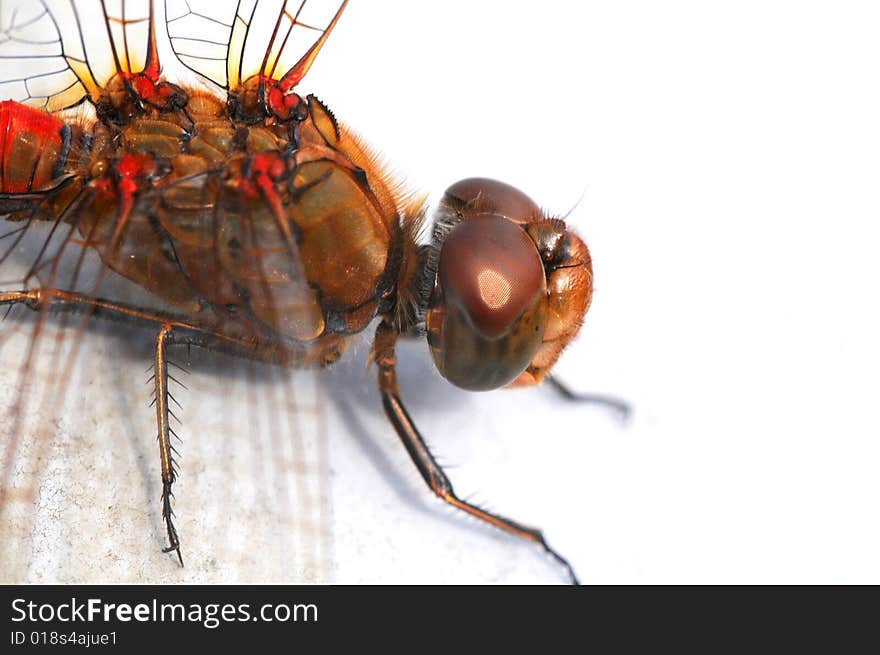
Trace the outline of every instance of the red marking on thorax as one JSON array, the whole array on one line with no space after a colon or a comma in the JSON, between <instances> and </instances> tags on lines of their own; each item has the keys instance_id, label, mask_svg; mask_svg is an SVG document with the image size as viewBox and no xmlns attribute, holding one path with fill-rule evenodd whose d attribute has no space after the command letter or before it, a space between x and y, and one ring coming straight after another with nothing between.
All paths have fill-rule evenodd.
<instances>
[{"instance_id":1,"label":"red marking on thorax","mask_svg":"<svg viewBox=\"0 0 880 655\"><path fill-rule=\"evenodd\" d=\"M151 156L143 153L130 153L123 156L119 161L116 167L117 174L122 178L129 180L139 177L145 177L151 175L154 171L154 161Z\"/></svg>"},{"instance_id":2,"label":"red marking on thorax","mask_svg":"<svg viewBox=\"0 0 880 655\"><path fill-rule=\"evenodd\" d=\"M143 153L129 153L120 158L110 170L94 182L94 186L97 191L115 195L119 195L123 214L128 214L134 193L138 190L140 183L150 176L155 172L155 162L151 156Z\"/></svg>"},{"instance_id":3,"label":"red marking on thorax","mask_svg":"<svg viewBox=\"0 0 880 655\"><path fill-rule=\"evenodd\" d=\"M266 93L266 103L269 110L281 120L287 120L291 117L298 106L303 102L297 94L285 92L278 83L272 80L267 80Z\"/></svg>"},{"instance_id":4,"label":"red marking on thorax","mask_svg":"<svg viewBox=\"0 0 880 655\"><path fill-rule=\"evenodd\" d=\"M154 174L156 169L154 159L149 155L141 153L129 153L120 158L111 169L93 183L95 189L99 192L117 197L118 202L117 223L112 237L107 246L107 253L114 253L117 246L130 217L133 206L134 196L141 184Z\"/></svg>"},{"instance_id":5,"label":"red marking on thorax","mask_svg":"<svg viewBox=\"0 0 880 655\"><path fill-rule=\"evenodd\" d=\"M119 73L119 76L127 82L131 89L134 95L142 101L157 107L167 107L169 97L177 90L171 84L153 77L148 71L138 73Z\"/></svg>"},{"instance_id":6,"label":"red marking on thorax","mask_svg":"<svg viewBox=\"0 0 880 655\"><path fill-rule=\"evenodd\" d=\"M250 162L249 175L242 177L238 183L241 190L249 197L261 197L269 206L276 223L284 236L287 247L293 252L296 248L295 241L285 214L281 199L274 184L287 173L287 164L281 155L275 152L264 152L253 156Z\"/></svg>"},{"instance_id":7,"label":"red marking on thorax","mask_svg":"<svg viewBox=\"0 0 880 655\"><path fill-rule=\"evenodd\" d=\"M148 100L155 94L157 85L155 81L142 74L136 74L134 75L126 76L136 95L140 98Z\"/></svg>"},{"instance_id":8,"label":"red marking on thorax","mask_svg":"<svg viewBox=\"0 0 880 655\"><path fill-rule=\"evenodd\" d=\"M247 196L256 196L262 194L277 197L274 187L274 181L279 179L286 173L286 165L283 159L278 153L264 152L253 156L250 162L250 175L240 178L239 187Z\"/></svg>"}]
</instances>

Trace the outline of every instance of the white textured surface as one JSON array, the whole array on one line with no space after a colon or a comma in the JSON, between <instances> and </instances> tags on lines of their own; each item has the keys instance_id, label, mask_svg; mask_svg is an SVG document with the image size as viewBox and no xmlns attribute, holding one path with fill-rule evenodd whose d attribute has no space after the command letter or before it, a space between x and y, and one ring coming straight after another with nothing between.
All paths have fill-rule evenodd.
<instances>
[{"instance_id":1,"label":"white textured surface","mask_svg":"<svg viewBox=\"0 0 880 655\"><path fill-rule=\"evenodd\" d=\"M288 582L559 581L559 570L531 549L453 513L430 495L382 416L371 372L364 369L360 352L325 376L325 412L320 420L312 410L313 373L299 373L286 385L262 366L254 370L219 356L194 356L189 375L174 373L188 388L172 390L182 404L181 478L175 486L176 508L186 567L159 552L165 538L160 516L158 463L147 379L151 333L89 333L58 422L44 420L54 397L50 363L33 376L40 381L29 414L43 420L18 427L23 437L11 443L10 493L3 505L4 539L0 560L6 581L79 582ZM612 424L603 416L562 404L547 392L512 392L494 402L449 389L429 368L420 343L403 346L401 373L411 409L445 463L472 462L474 469L449 468L461 491L499 508L492 486L520 501L519 519L540 523L555 514L558 547L585 531L577 507L577 479L555 480L545 472L557 465L569 443L578 450L590 443L579 431L552 435L541 432L569 424L577 415L605 430ZM533 406L511 434L507 423L527 397ZM24 333L5 341L4 362L28 342ZM3 368L2 387L7 395L16 387L17 369ZM298 398L296 412L281 398ZM537 486L530 492L523 486L533 475ZM120 342L137 340L133 353ZM185 350L172 360L187 362ZM5 327L28 325L10 319ZM562 507L574 512L568 519L561 514Z\"/></svg>"},{"instance_id":2,"label":"white textured surface","mask_svg":"<svg viewBox=\"0 0 880 655\"><path fill-rule=\"evenodd\" d=\"M382 150L411 183L438 194L455 179L480 174L507 180L562 213L584 196L571 216L594 252L597 291L582 338L560 365L562 376L575 385L625 395L637 408L635 419L625 430L600 411L568 406L541 390L471 395L448 388L431 372L421 344L403 348L402 378L410 409L461 491L525 522L539 524L587 582L879 583L880 422L875 412L880 324L876 297L880 162L878 9L874 3L704 2L530 3L370 3L354 0L306 85ZM1 570L5 579L120 581L279 581L329 579L341 582L561 581L559 571L528 547L449 512L431 498L381 414L371 372L363 370L365 348L327 377L326 458L306 457L305 466L328 488L319 527L302 525L295 457L276 457L267 405L248 402L274 386L198 370L188 377L184 404L183 459L176 504L188 567L160 554L158 464L144 378L148 359L122 359L114 339L96 336L96 354L83 365L94 379L75 388L54 438L17 440L13 490L3 507ZM3 339L2 393L9 396L19 344ZM301 542L325 533L326 558L310 552Z\"/></svg>"}]
</instances>

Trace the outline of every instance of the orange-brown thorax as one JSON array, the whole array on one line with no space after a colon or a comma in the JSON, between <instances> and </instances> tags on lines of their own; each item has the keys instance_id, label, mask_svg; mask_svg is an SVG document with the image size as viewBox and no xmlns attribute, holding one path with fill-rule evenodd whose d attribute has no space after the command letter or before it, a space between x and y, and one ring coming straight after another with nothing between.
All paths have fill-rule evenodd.
<instances>
[{"instance_id":1,"label":"orange-brown thorax","mask_svg":"<svg viewBox=\"0 0 880 655\"><path fill-rule=\"evenodd\" d=\"M118 126L97 121L74 129L73 146L63 168L74 178L50 198L46 219L63 215L74 224L84 244L94 249L110 268L174 306L196 324L240 338L292 341L301 359L326 363L338 357L341 338L362 330L393 295L405 245L396 198L370 156L315 97L301 100L305 115L284 125L271 118L248 125L229 118L224 101L189 90L186 112L151 109ZM61 126L57 119L14 103L30 117L43 116ZM15 191L22 185L10 179L5 184Z\"/></svg>"}]
</instances>

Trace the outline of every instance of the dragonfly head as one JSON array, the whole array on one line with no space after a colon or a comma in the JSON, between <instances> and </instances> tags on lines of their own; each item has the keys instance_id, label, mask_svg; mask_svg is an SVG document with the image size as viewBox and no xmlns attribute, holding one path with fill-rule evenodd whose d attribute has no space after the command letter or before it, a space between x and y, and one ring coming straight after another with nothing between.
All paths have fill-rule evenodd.
<instances>
[{"instance_id":1,"label":"dragonfly head","mask_svg":"<svg viewBox=\"0 0 880 655\"><path fill-rule=\"evenodd\" d=\"M506 183L484 178L468 178L448 187L438 211L427 267L433 285L425 316L425 326L432 356L440 374L457 386L472 390L489 390L512 384L538 384L579 329L593 293L591 261L586 245L559 219L548 217L527 195Z\"/></svg>"}]
</instances>

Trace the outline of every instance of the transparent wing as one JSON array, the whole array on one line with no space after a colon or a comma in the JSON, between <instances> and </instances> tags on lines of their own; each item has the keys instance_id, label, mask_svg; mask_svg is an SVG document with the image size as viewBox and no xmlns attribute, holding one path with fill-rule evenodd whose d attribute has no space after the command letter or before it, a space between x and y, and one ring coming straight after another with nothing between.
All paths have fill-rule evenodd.
<instances>
[{"instance_id":1,"label":"transparent wing","mask_svg":"<svg viewBox=\"0 0 880 655\"><path fill-rule=\"evenodd\" d=\"M267 78L284 81L289 89L302 79L345 8L347 2L307 0L240 0L237 4L217 2L213 0L166 0L166 25L173 52L185 66L222 87L232 90L254 75L260 74Z\"/></svg>"},{"instance_id":2,"label":"transparent wing","mask_svg":"<svg viewBox=\"0 0 880 655\"><path fill-rule=\"evenodd\" d=\"M135 73L143 71L147 64L151 41L152 3L148 0L6 0L0 4L0 96L55 111L75 105L87 97L96 99L104 86L116 73ZM158 61L153 63L158 72Z\"/></svg>"},{"instance_id":3,"label":"transparent wing","mask_svg":"<svg viewBox=\"0 0 880 655\"><path fill-rule=\"evenodd\" d=\"M107 36L102 52L109 46L112 56L112 67L108 75L118 72L131 73L141 72L146 69L151 40L153 17L153 0L91 0L88 4L78 1L93 14L98 15L99 8ZM102 85L109 77L97 78Z\"/></svg>"},{"instance_id":4,"label":"transparent wing","mask_svg":"<svg viewBox=\"0 0 880 655\"><path fill-rule=\"evenodd\" d=\"M18 374L31 343L32 313L14 311L0 326L0 410L5 418L0 433L0 487L10 492L0 495L0 583L295 583L332 581L332 571L325 412L314 371L289 371L216 354L178 349L169 356L187 372L174 368L174 375L186 388L174 384L175 413L180 419L181 477L175 503L186 567L160 551L165 544L157 482L155 411L149 404L148 368L154 334L106 321L92 321L88 331L80 335L78 325L45 324L41 349L25 381ZM21 383L31 387L15 437L9 411L21 400ZM59 405L57 388L70 361L72 373ZM72 363L74 344L80 350Z\"/></svg>"},{"instance_id":5,"label":"transparent wing","mask_svg":"<svg viewBox=\"0 0 880 655\"><path fill-rule=\"evenodd\" d=\"M96 87L93 76L88 72L81 43L65 43L62 39L57 19L44 2L21 1L4 3L0 9L0 61L2 68L0 75L0 96L54 110L74 105ZM80 69L79 76L74 70Z\"/></svg>"}]
</instances>

